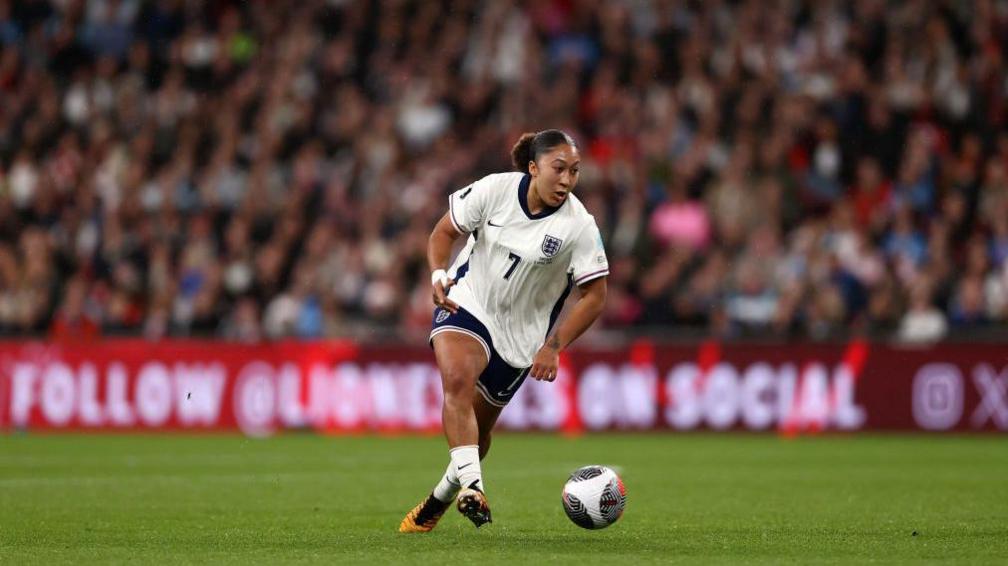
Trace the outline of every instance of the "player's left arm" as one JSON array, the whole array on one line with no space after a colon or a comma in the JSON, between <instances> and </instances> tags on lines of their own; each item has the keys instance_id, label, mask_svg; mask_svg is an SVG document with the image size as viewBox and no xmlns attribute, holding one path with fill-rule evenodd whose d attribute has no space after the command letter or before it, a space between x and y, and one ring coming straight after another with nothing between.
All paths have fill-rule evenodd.
<instances>
[{"instance_id":1,"label":"player's left arm","mask_svg":"<svg viewBox=\"0 0 1008 566\"><path fill-rule=\"evenodd\" d=\"M607 290L606 277L602 276L590 280L579 286L580 296L566 318L556 327L536 354L529 375L535 379L553 381L557 377L559 361L559 353L585 332L601 313L605 305Z\"/></svg>"},{"instance_id":2,"label":"player's left arm","mask_svg":"<svg viewBox=\"0 0 1008 566\"><path fill-rule=\"evenodd\" d=\"M556 379L559 362L559 353L587 330L598 317L604 308L607 291L606 277L609 272L607 259L602 238L596 224L592 221L585 225L581 232L575 240L569 273L581 294L566 318L548 335L544 344L536 354L529 375L536 379L551 381Z\"/></svg>"}]
</instances>

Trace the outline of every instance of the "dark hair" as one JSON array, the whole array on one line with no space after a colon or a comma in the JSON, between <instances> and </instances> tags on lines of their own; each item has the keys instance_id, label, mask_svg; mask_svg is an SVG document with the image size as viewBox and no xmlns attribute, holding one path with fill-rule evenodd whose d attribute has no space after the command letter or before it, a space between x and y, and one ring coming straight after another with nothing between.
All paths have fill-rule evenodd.
<instances>
[{"instance_id":1,"label":"dark hair","mask_svg":"<svg viewBox=\"0 0 1008 566\"><path fill-rule=\"evenodd\" d=\"M536 160L538 156L549 151L556 146L564 144L578 147L573 138L564 132L556 129L549 129L534 133L523 133L513 147L511 152L513 164L517 170L529 174L529 163Z\"/></svg>"}]
</instances>

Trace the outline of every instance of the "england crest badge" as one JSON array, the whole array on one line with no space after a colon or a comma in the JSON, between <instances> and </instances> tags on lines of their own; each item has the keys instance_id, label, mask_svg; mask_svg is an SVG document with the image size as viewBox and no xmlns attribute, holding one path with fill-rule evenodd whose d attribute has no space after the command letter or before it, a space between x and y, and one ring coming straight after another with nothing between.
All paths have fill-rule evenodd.
<instances>
[{"instance_id":1,"label":"england crest badge","mask_svg":"<svg viewBox=\"0 0 1008 566\"><path fill-rule=\"evenodd\" d=\"M557 254L560 249L562 244L562 240L550 235L546 235L541 245L541 249L546 257L552 257Z\"/></svg>"}]
</instances>

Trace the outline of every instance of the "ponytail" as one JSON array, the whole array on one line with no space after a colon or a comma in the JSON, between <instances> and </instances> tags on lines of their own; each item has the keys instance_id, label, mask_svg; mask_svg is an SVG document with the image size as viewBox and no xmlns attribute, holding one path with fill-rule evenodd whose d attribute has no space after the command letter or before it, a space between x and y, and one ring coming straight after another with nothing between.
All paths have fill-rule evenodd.
<instances>
[{"instance_id":1,"label":"ponytail","mask_svg":"<svg viewBox=\"0 0 1008 566\"><path fill-rule=\"evenodd\" d=\"M514 145L511 152L512 162L515 168L519 171L528 174L529 172L529 163L535 159L532 146L537 134L527 132L522 134L518 141Z\"/></svg>"},{"instance_id":2,"label":"ponytail","mask_svg":"<svg viewBox=\"0 0 1008 566\"><path fill-rule=\"evenodd\" d=\"M535 161L540 154L547 152L558 145L565 144L577 147L577 145L571 136L559 130L550 129L535 133L524 132L512 148L511 154L513 165L518 171L529 174L529 163Z\"/></svg>"}]
</instances>

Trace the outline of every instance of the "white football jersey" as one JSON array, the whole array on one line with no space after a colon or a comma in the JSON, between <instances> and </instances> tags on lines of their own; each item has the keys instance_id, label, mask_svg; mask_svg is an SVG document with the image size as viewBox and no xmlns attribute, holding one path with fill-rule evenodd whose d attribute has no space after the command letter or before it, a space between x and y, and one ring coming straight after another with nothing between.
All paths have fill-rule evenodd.
<instances>
[{"instance_id":1,"label":"white football jersey","mask_svg":"<svg viewBox=\"0 0 1008 566\"><path fill-rule=\"evenodd\" d=\"M456 229L471 236L449 269L449 274L456 282L447 296L487 326L497 352L508 364L518 368L529 367L535 354L544 342L572 287L609 274L608 263L601 237L594 219L575 195L569 194L561 206L532 214L528 211L527 198L531 176L518 172L489 175L449 196L449 214Z\"/></svg>"}]
</instances>

